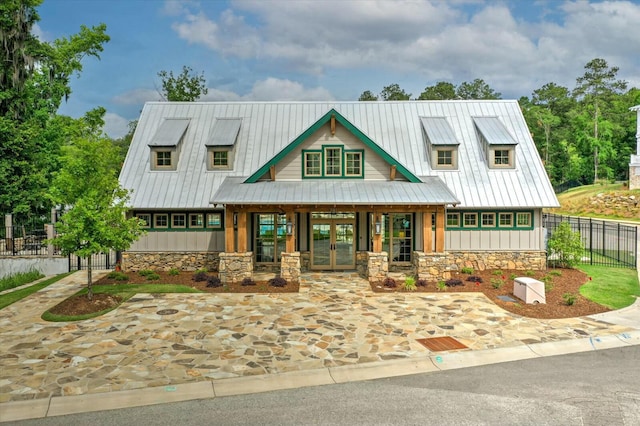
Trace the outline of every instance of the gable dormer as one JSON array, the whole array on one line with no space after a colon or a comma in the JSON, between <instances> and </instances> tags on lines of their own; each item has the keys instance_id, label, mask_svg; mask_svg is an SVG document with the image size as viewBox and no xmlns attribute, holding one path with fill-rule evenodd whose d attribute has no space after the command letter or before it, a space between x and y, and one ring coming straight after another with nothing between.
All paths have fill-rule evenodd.
<instances>
[{"instance_id":1,"label":"gable dormer","mask_svg":"<svg viewBox=\"0 0 640 426\"><path fill-rule=\"evenodd\" d=\"M148 146L150 147L150 160L151 170L158 171L176 171L178 163L181 143L188 127L190 120L182 118L166 118L161 124Z\"/></svg>"},{"instance_id":2,"label":"gable dormer","mask_svg":"<svg viewBox=\"0 0 640 426\"><path fill-rule=\"evenodd\" d=\"M207 150L207 155L206 159L207 165L207 170L233 170L235 147L242 121L242 118L217 118L205 143Z\"/></svg>"},{"instance_id":3,"label":"gable dormer","mask_svg":"<svg viewBox=\"0 0 640 426\"><path fill-rule=\"evenodd\" d=\"M334 109L331 109L292 141L247 179L246 184L266 180L277 180L330 179L406 180L412 182L421 182L421 180L353 124Z\"/></svg>"},{"instance_id":4,"label":"gable dormer","mask_svg":"<svg viewBox=\"0 0 640 426\"><path fill-rule=\"evenodd\" d=\"M460 143L456 137L453 130L445 117L420 117L420 120L427 147L427 153L430 159L431 168L435 170L458 170L458 147Z\"/></svg>"},{"instance_id":5,"label":"gable dormer","mask_svg":"<svg viewBox=\"0 0 640 426\"><path fill-rule=\"evenodd\" d=\"M517 142L511 135L502 123L497 117L473 117L476 131L482 147L486 163L490 169L515 169L516 165L516 150Z\"/></svg>"}]
</instances>

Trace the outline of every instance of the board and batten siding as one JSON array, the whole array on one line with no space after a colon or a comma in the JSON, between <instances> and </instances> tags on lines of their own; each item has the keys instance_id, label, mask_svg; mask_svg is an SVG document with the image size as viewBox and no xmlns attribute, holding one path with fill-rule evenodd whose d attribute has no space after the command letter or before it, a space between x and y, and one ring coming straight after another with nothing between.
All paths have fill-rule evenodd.
<instances>
[{"instance_id":1,"label":"board and batten siding","mask_svg":"<svg viewBox=\"0 0 640 426\"><path fill-rule=\"evenodd\" d=\"M331 136L330 125L329 122L314 133L294 150L277 163L276 168L276 180L298 180L302 179L302 150L322 150L323 145L334 145L343 146L343 150L364 150L364 178L368 180L389 180L390 165L349 131L339 124L336 124L336 131L335 136ZM403 179L402 175L397 175L398 180Z\"/></svg>"},{"instance_id":2,"label":"board and batten siding","mask_svg":"<svg viewBox=\"0 0 640 426\"><path fill-rule=\"evenodd\" d=\"M204 252L208 251L213 252L221 252L225 250L224 237L224 232L218 231L165 231L157 232L151 231L132 244L132 246L126 251L135 252Z\"/></svg>"}]
</instances>

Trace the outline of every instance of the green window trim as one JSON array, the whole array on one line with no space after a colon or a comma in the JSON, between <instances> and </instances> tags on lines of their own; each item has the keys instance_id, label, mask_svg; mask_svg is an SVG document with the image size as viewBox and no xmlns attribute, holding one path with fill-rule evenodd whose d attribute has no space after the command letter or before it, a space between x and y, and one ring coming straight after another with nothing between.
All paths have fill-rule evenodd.
<instances>
[{"instance_id":1,"label":"green window trim","mask_svg":"<svg viewBox=\"0 0 640 426\"><path fill-rule=\"evenodd\" d=\"M215 231L224 231L223 220L224 216L223 212L187 211L180 211L174 212L170 211L164 212L154 212L144 211L142 212L134 212L133 216L143 220L150 225L145 227L146 231L155 232L167 232L171 231L190 232ZM213 225L208 221L211 216L216 216L219 225Z\"/></svg>"},{"instance_id":2,"label":"green window trim","mask_svg":"<svg viewBox=\"0 0 640 426\"><path fill-rule=\"evenodd\" d=\"M315 178L322 177L322 150L302 150L302 166L303 178ZM317 169L317 173L308 173L311 166L314 170ZM309 165L310 160L313 164Z\"/></svg>"},{"instance_id":3,"label":"green window trim","mask_svg":"<svg viewBox=\"0 0 640 426\"><path fill-rule=\"evenodd\" d=\"M360 149L344 149L344 145L330 145L322 145L321 150L302 150L302 179L313 179L328 178L332 179L339 178L364 179L364 150ZM339 162L339 174L327 174L328 157L327 152L330 151L336 152L340 150L339 156L333 158L338 158ZM309 161L312 156L314 157L319 156L317 160L313 158L314 166L315 169L315 162L318 161L319 173L309 174ZM353 167L359 170L359 174L348 174L349 167ZM354 157L359 159L358 164L352 162Z\"/></svg>"},{"instance_id":4,"label":"green window trim","mask_svg":"<svg viewBox=\"0 0 640 426\"><path fill-rule=\"evenodd\" d=\"M457 231L481 231L496 230L503 231L508 230L529 231L534 229L534 211L530 210L515 210L511 211L503 210L447 210L446 223L446 230ZM468 220L468 218L475 216L475 226L471 225L472 220ZM520 224L517 223L520 217ZM503 224L505 221L510 224ZM457 222L455 218L457 215ZM457 223L457 225L452 224Z\"/></svg>"}]
</instances>

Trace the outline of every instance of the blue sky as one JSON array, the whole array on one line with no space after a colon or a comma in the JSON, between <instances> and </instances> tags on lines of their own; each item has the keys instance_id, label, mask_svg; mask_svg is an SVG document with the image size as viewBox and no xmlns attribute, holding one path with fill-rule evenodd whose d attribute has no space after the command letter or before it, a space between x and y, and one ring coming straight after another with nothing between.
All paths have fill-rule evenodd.
<instances>
[{"instance_id":1,"label":"blue sky","mask_svg":"<svg viewBox=\"0 0 640 426\"><path fill-rule=\"evenodd\" d=\"M251 0L233 1L89 0L45 0L38 9L41 19L34 31L42 40L49 41L76 33L83 24L89 26L105 23L111 39L105 46L100 59L86 58L80 78L72 78L72 96L59 112L76 117L99 105L107 109L105 131L114 138L126 134L128 122L137 118L144 102L160 100L158 72L162 70L180 72L184 64L205 75L209 92L202 100L212 101L329 100L356 100L365 89L378 94L385 85L397 83L415 98L428 86L442 80L455 84L481 77L505 98L519 98L551 81L572 89L588 61L599 56L620 69L618 76L636 87L640 87L640 1L566 1L516 0L509 1L439 0L376 1L372 0Z\"/></svg>"}]
</instances>

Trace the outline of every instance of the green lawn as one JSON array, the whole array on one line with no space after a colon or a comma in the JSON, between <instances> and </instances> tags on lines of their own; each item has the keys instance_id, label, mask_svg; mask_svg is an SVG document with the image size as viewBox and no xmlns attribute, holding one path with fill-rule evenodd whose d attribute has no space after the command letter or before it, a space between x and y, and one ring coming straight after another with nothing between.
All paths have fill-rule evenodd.
<instances>
[{"instance_id":1,"label":"green lawn","mask_svg":"<svg viewBox=\"0 0 640 426\"><path fill-rule=\"evenodd\" d=\"M18 289L7 293L0 296L0 309L12 304L52 284L69 275L71 273L64 273L66 274L61 274L46 280L34 285Z\"/></svg>"},{"instance_id":2,"label":"green lawn","mask_svg":"<svg viewBox=\"0 0 640 426\"><path fill-rule=\"evenodd\" d=\"M28 272L18 273L8 276L4 277L0 279L0 291L2 291L18 287L44 277L45 276L38 271L33 270Z\"/></svg>"},{"instance_id":3,"label":"green lawn","mask_svg":"<svg viewBox=\"0 0 640 426\"><path fill-rule=\"evenodd\" d=\"M638 272L632 269L618 268L610 268L602 266L586 265L578 265L577 268L585 272L592 279L580 288L580 293L585 297L595 302L612 309L619 309L631 305L635 300L635 296L640 296L640 287L638 281Z\"/></svg>"},{"instance_id":4,"label":"green lawn","mask_svg":"<svg viewBox=\"0 0 640 426\"><path fill-rule=\"evenodd\" d=\"M600 207L596 207L591 203L592 198L604 193L624 195L628 196L635 195L636 197L640 196L640 190L625 190L622 184L597 184L577 187L557 195L561 208L549 209L545 210L555 214L590 217L601 219L607 219L622 220L632 222L640 222L636 211L625 208L618 209L617 211Z\"/></svg>"}]
</instances>

